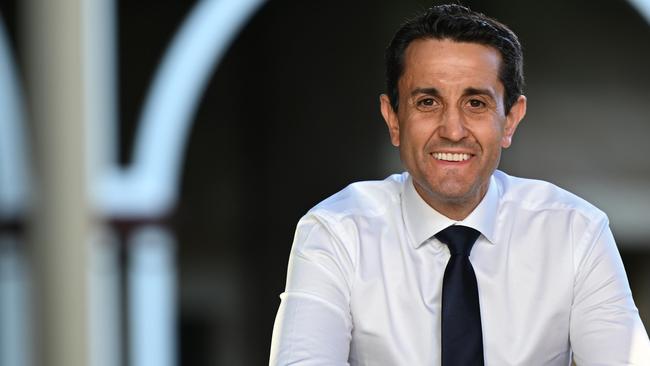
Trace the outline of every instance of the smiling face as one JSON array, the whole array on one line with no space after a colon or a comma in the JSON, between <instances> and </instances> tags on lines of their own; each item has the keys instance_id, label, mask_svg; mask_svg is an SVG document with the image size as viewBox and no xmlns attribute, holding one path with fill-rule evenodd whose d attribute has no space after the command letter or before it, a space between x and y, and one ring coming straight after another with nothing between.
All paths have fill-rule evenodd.
<instances>
[{"instance_id":1,"label":"smiling face","mask_svg":"<svg viewBox=\"0 0 650 366\"><path fill-rule=\"evenodd\" d=\"M457 220L464 219L478 204L486 193L491 175L498 165L502 148L507 148L518 124L525 114L526 99L521 95L506 116L504 108L504 88L499 79L500 55L496 49L476 43L466 43L447 40L421 39L411 42L404 54L404 70L398 84L399 96L399 106L397 112L392 109L388 96L381 95L381 112L388 126L392 144L399 147L401 159L413 179L415 189L426 202L440 213Z\"/></svg>"}]
</instances>

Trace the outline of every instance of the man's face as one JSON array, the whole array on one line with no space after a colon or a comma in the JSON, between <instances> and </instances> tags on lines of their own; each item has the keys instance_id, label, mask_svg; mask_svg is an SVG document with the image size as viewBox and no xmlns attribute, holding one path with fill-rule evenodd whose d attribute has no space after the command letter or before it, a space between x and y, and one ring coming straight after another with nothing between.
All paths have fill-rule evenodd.
<instances>
[{"instance_id":1,"label":"man's face","mask_svg":"<svg viewBox=\"0 0 650 366\"><path fill-rule=\"evenodd\" d=\"M506 116L504 109L504 88L498 77L501 60L499 52L494 48L474 43L464 43L447 40L423 39L413 41L404 52L404 72L398 84L399 94L399 105L397 113L393 110L386 95L381 95L381 110L389 129L392 145L399 147L401 159L413 178L415 188L427 203L440 212L453 219L463 219L478 205L487 190L490 177L500 161L501 148L509 147L516 127L525 114L526 100L522 95Z\"/></svg>"}]
</instances>

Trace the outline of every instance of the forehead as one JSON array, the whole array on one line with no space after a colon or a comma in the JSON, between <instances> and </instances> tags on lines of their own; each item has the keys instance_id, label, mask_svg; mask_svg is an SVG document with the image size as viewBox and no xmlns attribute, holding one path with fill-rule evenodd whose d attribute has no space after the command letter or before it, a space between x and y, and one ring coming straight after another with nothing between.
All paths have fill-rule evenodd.
<instances>
[{"instance_id":1,"label":"forehead","mask_svg":"<svg viewBox=\"0 0 650 366\"><path fill-rule=\"evenodd\" d=\"M446 39L441 40L435 39L418 39L410 43L404 54L404 70L399 82L401 87L420 87L424 85L431 85L439 87L450 86L479 87L494 87L500 91L504 88L499 80L499 71L501 63L501 55L495 48L477 43L459 42Z\"/></svg>"}]
</instances>

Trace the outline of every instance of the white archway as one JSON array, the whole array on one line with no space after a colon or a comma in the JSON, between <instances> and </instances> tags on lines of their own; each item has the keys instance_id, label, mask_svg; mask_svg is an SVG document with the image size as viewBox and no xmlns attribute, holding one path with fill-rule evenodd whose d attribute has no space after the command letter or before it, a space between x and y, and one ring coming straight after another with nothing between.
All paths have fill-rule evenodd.
<instances>
[{"instance_id":1,"label":"white archway","mask_svg":"<svg viewBox=\"0 0 650 366\"><path fill-rule=\"evenodd\" d=\"M637 11L645 18L649 25L650 25L650 0L628 0Z\"/></svg>"},{"instance_id":2,"label":"white archway","mask_svg":"<svg viewBox=\"0 0 650 366\"><path fill-rule=\"evenodd\" d=\"M2 118L0 118L0 220L6 220L15 219L23 213L29 195L28 162L28 151L26 142L24 113L24 98L21 86L18 79L18 71L9 46L8 35L0 17L0 111L2 111Z\"/></svg>"},{"instance_id":3,"label":"white archway","mask_svg":"<svg viewBox=\"0 0 650 366\"><path fill-rule=\"evenodd\" d=\"M115 163L99 175L94 198L103 214L120 217L137 217L158 216L168 211L175 204L187 138L197 106L213 71L240 30L265 0L203 0L197 4L181 27L164 56L146 99L140 119L136 138L133 164L123 171Z\"/></svg>"}]
</instances>

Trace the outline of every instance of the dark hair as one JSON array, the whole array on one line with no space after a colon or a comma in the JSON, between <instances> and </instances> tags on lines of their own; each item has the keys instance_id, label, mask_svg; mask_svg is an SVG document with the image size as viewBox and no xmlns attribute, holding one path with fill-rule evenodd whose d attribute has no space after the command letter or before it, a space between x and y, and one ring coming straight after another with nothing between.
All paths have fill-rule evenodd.
<instances>
[{"instance_id":1,"label":"dark hair","mask_svg":"<svg viewBox=\"0 0 650 366\"><path fill-rule=\"evenodd\" d=\"M404 53L410 43L415 40L428 38L437 39L448 39L458 42L471 42L493 47L500 52L502 60L499 72L499 78L505 89L504 97L505 113L509 113L510 109L522 93L524 84L523 67L523 56L521 46L516 35L507 27L501 23L480 13L472 11L464 6L452 4L431 7L423 13L404 23L395 34L385 52L387 90L393 109L397 111L399 104L398 82L404 71Z\"/></svg>"}]
</instances>

